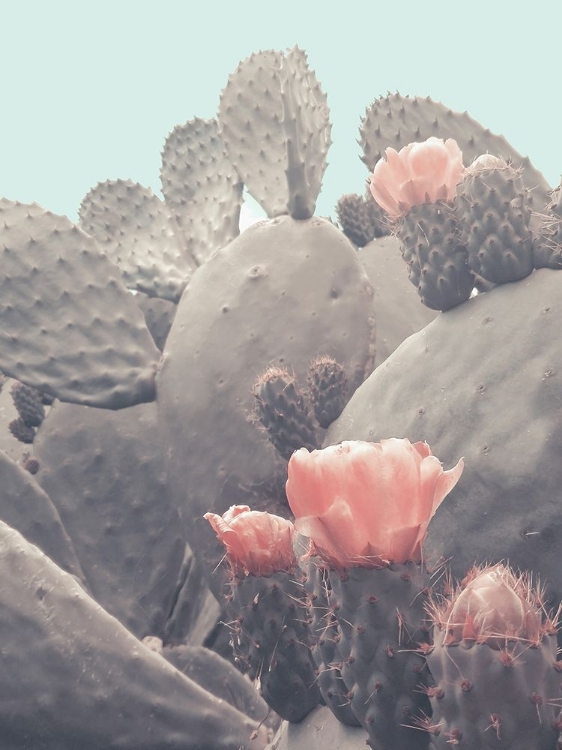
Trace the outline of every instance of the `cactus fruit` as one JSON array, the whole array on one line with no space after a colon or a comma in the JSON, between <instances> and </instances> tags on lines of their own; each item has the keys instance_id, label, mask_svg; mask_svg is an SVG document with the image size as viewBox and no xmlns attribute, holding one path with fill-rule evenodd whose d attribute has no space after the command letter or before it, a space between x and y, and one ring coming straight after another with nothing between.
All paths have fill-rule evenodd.
<instances>
[{"instance_id":1,"label":"cactus fruit","mask_svg":"<svg viewBox=\"0 0 562 750\"><path fill-rule=\"evenodd\" d=\"M25 422L20 416L9 423L8 427L13 437L22 443L27 444L32 444L35 438L36 433L35 428L28 425Z\"/></svg>"},{"instance_id":2,"label":"cactus fruit","mask_svg":"<svg viewBox=\"0 0 562 750\"><path fill-rule=\"evenodd\" d=\"M230 592L227 597L226 609L232 631L231 642L237 662L260 687L260 692L271 708L284 718L296 722L301 720L318 704L320 697L310 652L311 644L306 593L299 578L293 546L294 528L291 522L272 514L250 510L249 506L233 506L222 516L208 512L204 516L226 548L226 556L230 573Z\"/></svg>"},{"instance_id":3,"label":"cactus fruit","mask_svg":"<svg viewBox=\"0 0 562 750\"><path fill-rule=\"evenodd\" d=\"M347 194L340 198L336 206L336 216L344 234L358 247L363 247L376 238L387 235L389 231L389 223L380 207L374 202L369 194L366 198L356 194Z\"/></svg>"},{"instance_id":4,"label":"cactus fruit","mask_svg":"<svg viewBox=\"0 0 562 750\"><path fill-rule=\"evenodd\" d=\"M315 432L315 426L309 414L309 409L304 397L296 382L296 377L284 369L277 367L269 367L258 379L254 385L253 390L256 417L266 431L271 442L283 458L288 461L293 452L303 446L312 449L319 447Z\"/></svg>"},{"instance_id":5,"label":"cactus fruit","mask_svg":"<svg viewBox=\"0 0 562 750\"><path fill-rule=\"evenodd\" d=\"M306 592L293 573L279 572L266 577L250 575L232 580L231 590L226 609L232 631L231 641L236 657L250 677L258 682L261 694L271 708L283 718L293 722L300 721L317 706L320 700L320 694L316 679L315 666L311 656L311 639Z\"/></svg>"},{"instance_id":6,"label":"cactus fruit","mask_svg":"<svg viewBox=\"0 0 562 750\"><path fill-rule=\"evenodd\" d=\"M510 748L514 750L555 749L562 724L560 720L560 662L556 662L557 646L555 620L544 612L544 599L527 576L517 575L503 564L469 571L460 587L450 598L434 604L432 614L436 627L435 645L426 658L435 682L428 692L434 713L427 725L435 750L448 750L451 744L471 750Z\"/></svg>"},{"instance_id":7,"label":"cactus fruit","mask_svg":"<svg viewBox=\"0 0 562 750\"><path fill-rule=\"evenodd\" d=\"M485 155L471 164L458 188L458 195L455 202L455 211L459 224L461 243L467 250L469 267L477 275L495 284L507 283L525 278L532 272L534 263L533 250L533 237L530 224L531 212L531 199L522 182L521 174L501 160Z\"/></svg>"},{"instance_id":8,"label":"cactus fruit","mask_svg":"<svg viewBox=\"0 0 562 750\"><path fill-rule=\"evenodd\" d=\"M348 399L348 385L347 376L343 367L334 358L322 355L311 362L308 369L308 392L315 416L320 426L325 429L340 415ZM299 447L309 448L303 442Z\"/></svg>"},{"instance_id":9,"label":"cactus fruit","mask_svg":"<svg viewBox=\"0 0 562 750\"><path fill-rule=\"evenodd\" d=\"M316 678L323 702L337 719L346 726L359 727L361 723L352 710L349 689L342 676L343 661L338 646L341 636L339 625L335 615L335 606L330 602L331 588L328 569L322 565L319 559L311 560L305 566L306 576L304 585L309 597L310 622L312 657L316 667Z\"/></svg>"},{"instance_id":10,"label":"cactus fruit","mask_svg":"<svg viewBox=\"0 0 562 750\"><path fill-rule=\"evenodd\" d=\"M5 373L32 386L68 401L117 409L155 397L155 372L159 354L148 333L140 310L123 285L118 271L101 251L94 240L64 217L54 215L35 204L27 205L2 199L0 205L2 232L0 295L2 299L0 343L0 359Z\"/></svg>"},{"instance_id":11,"label":"cactus fruit","mask_svg":"<svg viewBox=\"0 0 562 750\"><path fill-rule=\"evenodd\" d=\"M40 392L21 383L15 383L12 387L11 391L13 402L21 418L26 426L38 428L45 417L45 412Z\"/></svg>"},{"instance_id":12,"label":"cactus fruit","mask_svg":"<svg viewBox=\"0 0 562 750\"><path fill-rule=\"evenodd\" d=\"M372 750L385 750L396 747L404 750L427 747L429 737L416 728L416 724L430 708L425 688L429 685L430 678L423 654L430 641L430 628L423 610L431 580L420 566L413 563L404 563L373 570L354 567L343 572L331 571L330 576L332 591L331 602L336 614L341 636L337 647L342 658L342 677L349 690L348 696L352 710L368 733Z\"/></svg>"}]
</instances>

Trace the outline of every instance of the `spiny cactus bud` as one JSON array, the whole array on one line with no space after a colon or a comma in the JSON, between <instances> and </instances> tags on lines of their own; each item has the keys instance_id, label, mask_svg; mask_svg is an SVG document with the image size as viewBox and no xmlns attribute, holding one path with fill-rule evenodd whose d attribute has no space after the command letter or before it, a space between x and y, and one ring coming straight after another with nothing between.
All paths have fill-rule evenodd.
<instances>
[{"instance_id":1,"label":"spiny cactus bud","mask_svg":"<svg viewBox=\"0 0 562 750\"><path fill-rule=\"evenodd\" d=\"M294 451L302 447L314 450L318 445L314 426L305 399L296 382L296 378L286 370L276 367L269 367L258 379L253 388L253 394L256 400L256 415L268 434L269 439L281 455L288 461Z\"/></svg>"},{"instance_id":2,"label":"spiny cactus bud","mask_svg":"<svg viewBox=\"0 0 562 750\"><path fill-rule=\"evenodd\" d=\"M447 646L457 644L464 640L487 645L497 650L504 649L510 640L538 645L544 634L552 632L553 622L549 619L544 620L544 611L542 591L533 589L529 575L518 575L506 565L499 564L494 566L471 569L450 601L441 607L436 607L433 613L435 623L443 633L443 644Z\"/></svg>"},{"instance_id":3,"label":"spiny cactus bud","mask_svg":"<svg viewBox=\"0 0 562 750\"><path fill-rule=\"evenodd\" d=\"M40 392L36 389L30 387L18 381L11 389L11 393L14 404L21 418L27 427L38 427L42 422L45 416L45 411L42 402Z\"/></svg>"},{"instance_id":4,"label":"spiny cactus bud","mask_svg":"<svg viewBox=\"0 0 562 750\"><path fill-rule=\"evenodd\" d=\"M11 433L16 439L25 444L31 444L34 440L36 432L34 428L27 425L21 417L20 417L11 421L8 426Z\"/></svg>"},{"instance_id":5,"label":"spiny cactus bud","mask_svg":"<svg viewBox=\"0 0 562 750\"><path fill-rule=\"evenodd\" d=\"M346 194L339 199L336 206L336 215L344 233L357 247L363 247L377 237L383 236L389 232L384 226L384 212L370 196L368 200L357 194Z\"/></svg>"},{"instance_id":6,"label":"spiny cactus bud","mask_svg":"<svg viewBox=\"0 0 562 750\"><path fill-rule=\"evenodd\" d=\"M308 386L310 399L312 403L315 417L322 428L326 428L340 416L347 402L348 380L343 366L331 357L325 355L317 358L311 362L308 372Z\"/></svg>"}]
</instances>

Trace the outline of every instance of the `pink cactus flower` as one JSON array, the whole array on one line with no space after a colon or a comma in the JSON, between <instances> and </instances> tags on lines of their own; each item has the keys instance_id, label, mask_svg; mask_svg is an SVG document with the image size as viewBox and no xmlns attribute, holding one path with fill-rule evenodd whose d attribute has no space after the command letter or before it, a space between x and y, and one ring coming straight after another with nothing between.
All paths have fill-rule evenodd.
<instances>
[{"instance_id":1,"label":"pink cactus flower","mask_svg":"<svg viewBox=\"0 0 562 750\"><path fill-rule=\"evenodd\" d=\"M411 443L408 439L391 438L380 442L348 441L320 450L308 451L304 447L294 453L289 462L286 490L289 503L296 519L295 529L311 539L317 552L332 566L338 568L354 566L379 567L390 562L420 561L422 544L425 538L429 522L442 501L458 482L464 467L462 458L453 469L444 472L440 462L424 442Z\"/></svg>"},{"instance_id":2,"label":"pink cactus flower","mask_svg":"<svg viewBox=\"0 0 562 750\"><path fill-rule=\"evenodd\" d=\"M205 514L204 518L209 521L218 538L225 546L228 559L235 573L244 573L260 576L267 576L279 571L286 571L295 567L296 560L293 548L294 527L292 522L267 512L253 511L246 505L237 505L232 507L221 516L210 512Z\"/></svg>"},{"instance_id":3,"label":"pink cactus flower","mask_svg":"<svg viewBox=\"0 0 562 750\"><path fill-rule=\"evenodd\" d=\"M398 152L390 147L385 150L386 160L382 159L378 161L370 178L370 190L375 201L394 219L406 214L413 206L438 201L450 201L455 197L457 184L463 179L464 169L461 150L455 140L449 139L445 141L434 136L421 143L411 143Z\"/></svg>"},{"instance_id":4,"label":"pink cactus flower","mask_svg":"<svg viewBox=\"0 0 562 750\"><path fill-rule=\"evenodd\" d=\"M445 629L444 644L449 645L465 640L486 643L496 649L504 648L509 639L535 644L539 643L545 631L541 617L542 603L540 593L534 591L527 576L518 576L507 566L500 564L481 569L475 568L467 577L451 601L436 619L438 626Z\"/></svg>"}]
</instances>

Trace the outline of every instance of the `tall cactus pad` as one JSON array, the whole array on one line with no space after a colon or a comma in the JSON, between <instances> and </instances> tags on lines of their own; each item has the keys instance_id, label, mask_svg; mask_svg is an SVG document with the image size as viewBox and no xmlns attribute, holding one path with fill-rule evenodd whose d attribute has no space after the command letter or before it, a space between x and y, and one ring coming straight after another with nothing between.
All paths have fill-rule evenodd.
<instances>
[{"instance_id":1,"label":"tall cactus pad","mask_svg":"<svg viewBox=\"0 0 562 750\"><path fill-rule=\"evenodd\" d=\"M288 212L294 219L306 219L313 215L317 197L321 189L322 179L327 166L326 156L331 143L331 128L326 98L313 72L308 68L307 55L296 46L283 57L280 73L283 108L283 126L286 138L287 160Z\"/></svg>"},{"instance_id":2,"label":"tall cactus pad","mask_svg":"<svg viewBox=\"0 0 562 750\"><path fill-rule=\"evenodd\" d=\"M330 127L326 99L313 72L308 68L305 54L296 48L285 54L269 50L254 54L242 62L231 76L221 95L219 114L220 129L230 159L248 190L270 217L288 213L294 218L303 219L312 216L326 166L326 156L330 143Z\"/></svg>"},{"instance_id":3,"label":"tall cactus pad","mask_svg":"<svg viewBox=\"0 0 562 750\"><path fill-rule=\"evenodd\" d=\"M168 338L159 373L159 414L164 432L170 435L170 473L180 502L185 505L190 544L199 558L207 553L210 572L225 553L203 515L208 510L221 514L234 504L241 503L282 515L287 508L283 490L287 468L249 419L253 409L252 388L256 377L267 365L293 368L298 380L304 384L310 360L315 354L327 354L346 364L351 394L372 369L373 347L372 290L355 250L337 228L319 217L299 222L287 216L252 225L227 247L213 255L206 264L197 270L181 301ZM272 498L270 493L273 476L279 480Z\"/></svg>"},{"instance_id":4,"label":"tall cactus pad","mask_svg":"<svg viewBox=\"0 0 562 750\"><path fill-rule=\"evenodd\" d=\"M14 750L37 748L44 750L97 750L117 746L122 750L198 750L209 747L225 750L249 749L255 745L249 740L258 724L201 688L147 648L89 597L79 584L9 526L0 521L0 601L2 612L0 635L3 644L2 669L0 676L0 720L3 749ZM263 741L258 737L255 747L263 747Z\"/></svg>"},{"instance_id":5,"label":"tall cactus pad","mask_svg":"<svg viewBox=\"0 0 562 750\"><path fill-rule=\"evenodd\" d=\"M226 245L239 234L239 220L243 187L233 166L226 156L225 145L218 132L218 124L216 119L207 120L196 118L181 125L176 126L167 137L162 154L161 179L163 196L179 227L188 256L196 266L200 265L216 250Z\"/></svg>"},{"instance_id":6,"label":"tall cactus pad","mask_svg":"<svg viewBox=\"0 0 562 750\"><path fill-rule=\"evenodd\" d=\"M65 218L46 211L36 204L26 205L2 199L0 203L0 301L0 367L6 374L66 401L114 409L154 399L154 377L159 354L145 325L141 311L123 285L119 272L101 251L95 241Z\"/></svg>"},{"instance_id":7,"label":"tall cactus pad","mask_svg":"<svg viewBox=\"0 0 562 750\"><path fill-rule=\"evenodd\" d=\"M394 93L378 99L367 109L360 127L360 144L363 150L363 161L371 172L388 146L398 150L410 143L423 141L433 136L445 139L451 138L457 141L463 153L465 167L481 154L488 153L501 157L516 167L524 167L523 178L526 187L535 190L535 210L542 210L549 186L542 174L534 168L527 157L523 157L501 136L491 133L466 113L457 113L429 97L409 97Z\"/></svg>"},{"instance_id":8,"label":"tall cactus pad","mask_svg":"<svg viewBox=\"0 0 562 750\"><path fill-rule=\"evenodd\" d=\"M438 509L431 522L424 549L427 559L449 558L453 574L460 579L475 562L508 560L513 566L539 574L557 600L562 599L562 582L559 547L562 532L559 500L562 483L562 441L560 391L561 364L560 331L562 273L542 268L522 281L496 287L439 316L423 330L409 338L379 367L353 396L339 420L332 425L326 437L326 445L350 439L376 440L393 436L426 441L447 466L463 455L466 468L459 483Z\"/></svg>"},{"instance_id":9,"label":"tall cactus pad","mask_svg":"<svg viewBox=\"0 0 562 750\"><path fill-rule=\"evenodd\" d=\"M158 297L177 302L193 270L174 232L174 228L168 208L151 190L129 180L117 180L100 183L85 196L79 210L81 228L96 239L100 247L119 268L128 287L144 292L150 296Z\"/></svg>"},{"instance_id":10,"label":"tall cactus pad","mask_svg":"<svg viewBox=\"0 0 562 750\"><path fill-rule=\"evenodd\" d=\"M42 466L37 479L53 500L72 539L87 582L94 598L140 639L148 635L162 636L173 605L185 548L184 532L167 484L163 446L157 435L156 404L145 404L116 412L58 403L53 406L34 443L34 451Z\"/></svg>"}]
</instances>

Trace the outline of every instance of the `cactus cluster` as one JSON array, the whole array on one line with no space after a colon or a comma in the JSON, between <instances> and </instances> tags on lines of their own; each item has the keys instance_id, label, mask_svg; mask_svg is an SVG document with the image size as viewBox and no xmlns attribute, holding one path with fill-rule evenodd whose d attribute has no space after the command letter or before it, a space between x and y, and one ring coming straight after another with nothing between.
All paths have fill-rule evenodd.
<instances>
[{"instance_id":1,"label":"cactus cluster","mask_svg":"<svg viewBox=\"0 0 562 750\"><path fill-rule=\"evenodd\" d=\"M373 102L359 128L370 193L342 196L336 210L339 226L314 214L332 138L327 98L302 49L253 53L231 74L221 94L217 118L191 120L173 129L162 148L162 200L143 186L124 179L102 181L81 201L79 226L36 205L0 199L0 390L8 377L19 381L0 394L0 517L1 735L8 750L118 747L124 750L263 750L284 717L275 746L290 749L368 743L377 750L432 748L555 750L561 728L556 616L548 614L562 599L558 554L562 447L558 316L562 266L561 195L501 137L433 100L391 94ZM349 473L358 488L370 476L377 493L393 498L386 521L375 523L365 490L358 490L353 511L341 511L347 482L323 467L312 514L306 513L291 470L325 446L331 459L345 460L347 440L378 441L400 466L390 435L409 440L407 466L424 464L422 479L379 491L393 471L370 472L355 463ZM251 554L222 565L224 556L242 552L224 515L239 505L278 516L276 543L265 542L263 528L251 533ZM240 234L238 224L244 186L268 216ZM482 565L449 593L427 570L444 558L459 581L475 563ZM465 471L455 490L462 463L445 472L423 441L427 439L448 466L465 455ZM232 641L244 678L225 657L225 632ZM430 514L411 523L418 495L426 499ZM546 590L538 595L526 575L541 576ZM290 535L299 555L280 545ZM501 568L504 559L528 575ZM299 535L287 531L291 512Z\"/></svg>"}]
</instances>

